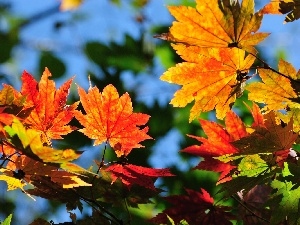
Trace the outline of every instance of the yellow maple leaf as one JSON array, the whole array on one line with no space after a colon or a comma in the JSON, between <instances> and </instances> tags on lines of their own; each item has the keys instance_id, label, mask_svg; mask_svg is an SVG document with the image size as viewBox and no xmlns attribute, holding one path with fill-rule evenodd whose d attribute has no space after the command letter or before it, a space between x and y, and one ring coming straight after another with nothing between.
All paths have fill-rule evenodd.
<instances>
[{"instance_id":1,"label":"yellow maple leaf","mask_svg":"<svg viewBox=\"0 0 300 225\"><path fill-rule=\"evenodd\" d=\"M300 104L296 102L297 96L296 92L292 86L291 80L294 80L295 84L298 77L297 72L293 66L289 63L282 60L280 60L278 65L279 73L268 69L258 69L259 76L260 76L263 82L255 82L248 85L246 89L250 92L248 96L249 100L255 101L261 103L265 103L266 105L265 110L278 110L285 109L287 106L291 108L300 108Z\"/></svg>"},{"instance_id":2,"label":"yellow maple leaf","mask_svg":"<svg viewBox=\"0 0 300 225\"><path fill-rule=\"evenodd\" d=\"M263 82L256 82L249 84L246 88L249 92L248 96L249 100L252 100L257 102L266 104L266 106L262 109L268 112L269 111L274 110L276 115L284 122L289 122L293 117L293 130L296 132L300 131L300 115L299 117L300 103L299 97L300 89L300 71L297 72L293 66L289 63L283 60L280 60L278 66L278 72L268 69L259 69L258 72ZM284 112L280 111L284 110Z\"/></svg>"},{"instance_id":3,"label":"yellow maple leaf","mask_svg":"<svg viewBox=\"0 0 300 225\"><path fill-rule=\"evenodd\" d=\"M7 184L7 191L9 191L14 190L19 188L20 189L23 191L24 191L23 187L27 184L21 181L23 180L20 180L16 178L10 176L4 175L0 175L0 180L5 181Z\"/></svg>"},{"instance_id":4,"label":"yellow maple leaf","mask_svg":"<svg viewBox=\"0 0 300 225\"><path fill-rule=\"evenodd\" d=\"M45 162L62 164L76 159L82 154L74 150L70 149L61 150L57 150L47 146L44 146L41 137L41 132L37 130L33 129L26 129L20 121L14 118L12 125L4 128L8 134L11 138L11 145L17 147L17 150L30 157L36 160ZM20 141L23 146L16 146L18 142L14 138L16 135Z\"/></svg>"},{"instance_id":5,"label":"yellow maple leaf","mask_svg":"<svg viewBox=\"0 0 300 225\"><path fill-rule=\"evenodd\" d=\"M254 13L254 0L243 0L241 4L237 1L223 0L224 1L196 0L196 8L181 6L172 6L168 7L171 13L177 20L170 29L169 37L165 39L190 45L194 45L202 47L238 47L254 54L256 53L254 46L266 38L270 34L264 33L257 33L262 21L263 14L258 12ZM164 39L163 34L162 37Z\"/></svg>"},{"instance_id":6,"label":"yellow maple leaf","mask_svg":"<svg viewBox=\"0 0 300 225\"><path fill-rule=\"evenodd\" d=\"M191 110L189 120L190 122L197 117L200 113L216 109L217 118L222 119L230 109L230 105L235 101L239 86L243 83L248 71L255 60L254 56L249 54L245 58L245 51L237 48L233 48L207 49L206 54L199 46L187 46L183 44L174 44L173 47L182 58L188 62L180 63L166 71L161 77L161 80L177 84L184 86L175 93L173 98L170 103L177 107L184 107L195 99L195 103Z\"/></svg>"}]
</instances>

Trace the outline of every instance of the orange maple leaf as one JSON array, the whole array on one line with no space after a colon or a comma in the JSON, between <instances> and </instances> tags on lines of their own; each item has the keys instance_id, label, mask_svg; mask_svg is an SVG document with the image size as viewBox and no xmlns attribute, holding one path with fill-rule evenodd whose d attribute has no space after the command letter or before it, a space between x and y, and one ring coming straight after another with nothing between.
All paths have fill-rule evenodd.
<instances>
[{"instance_id":1,"label":"orange maple leaf","mask_svg":"<svg viewBox=\"0 0 300 225\"><path fill-rule=\"evenodd\" d=\"M170 33L168 39L172 41L184 43L188 45L194 45L202 47L238 47L254 54L256 53L254 46L266 38L269 34L265 33L257 33L261 23L263 15L260 12L254 13L254 0L243 0L241 4L237 1L223 0L222 2L215 0L197 0L196 8L181 6L172 6L168 7L171 13L177 20L170 29Z\"/></svg>"},{"instance_id":2,"label":"orange maple leaf","mask_svg":"<svg viewBox=\"0 0 300 225\"><path fill-rule=\"evenodd\" d=\"M148 127L141 129L139 126L145 125L149 119L150 116L142 113L134 113L130 97L128 93L126 93L120 97L116 89L113 85L109 85L104 88L102 94L97 87L90 88L87 94L81 87L78 87L78 91L82 105L86 113L85 115L78 111L76 111L75 116L84 127L85 128L79 130L91 139L95 139L94 145L98 145L106 141L109 142L110 146L114 149L118 157L124 156L128 155L133 148L137 148L144 147L139 142L151 138L147 133Z\"/></svg>"},{"instance_id":3,"label":"orange maple leaf","mask_svg":"<svg viewBox=\"0 0 300 225\"><path fill-rule=\"evenodd\" d=\"M216 109L217 118L222 119L230 109L230 106L235 100L241 91L241 87L247 78L247 74L255 59L253 55L248 54L245 58L245 51L237 48L209 49L204 53L199 46L186 46L182 44L177 44L172 46L182 58L188 62L180 63L166 71L161 77L162 80L172 83L182 85L183 87L175 93L174 97L170 103L177 107L184 107L195 99L195 103L191 110L189 121L191 121L197 117L200 113Z\"/></svg>"},{"instance_id":4,"label":"orange maple leaf","mask_svg":"<svg viewBox=\"0 0 300 225\"><path fill-rule=\"evenodd\" d=\"M74 112L78 105L78 102L71 105L66 105L67 97L69 93L69 89L72 82L73 78L70 79L66 82L58 89L56 91L54 81L48 79L51 75L50 71L46 68L38 84L34 77L25 71L22 75L22 80L23 82L21 91L22 95L26 96L26 101L25 105L34 106L34 108L30 114L25 120L24 123L37 130L41 131L42 138L44 143L49 143L51 139L62 139L61 135L65 135L73 131L75 128L67 124L71 121L74 116Z\"/></svg>"},{"instance_id":5,"label":"orange maple leaf","mask_svg":"<svg viewBox=\"0 0 300 225\"><path fill-rule=\"evenodd\" d=\"M232 142L240 139L248 135L246 131L246 127L238 116L234 112L228 111L225 120L226 130L220 125L214 122L210 121L203 120L199 120L203 130L207 136L207 140L206 138L189 135L187 136L194 138L202 143L201 145L192 145L180 151L203 157L205 161L200 163L194 168L199 169L213 171L221 173L218 183L226 182L232 178L226 176L235 166L229 163L225 163L218 160L214 158L220 156L228 154L236 154L239 150L231 144Z\"/></svg>"}]
</instances>

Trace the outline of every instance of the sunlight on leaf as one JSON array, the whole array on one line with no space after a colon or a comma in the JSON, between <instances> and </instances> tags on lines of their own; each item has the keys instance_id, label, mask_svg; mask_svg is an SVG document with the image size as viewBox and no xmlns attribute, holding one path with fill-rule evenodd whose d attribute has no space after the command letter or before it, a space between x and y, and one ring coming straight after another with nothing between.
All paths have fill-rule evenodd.
<instances>
[{"instance_id":1,"label":"sunlight on leaf","mask_svg":"<svg viewBox=\"0 0 300 225\"><path fill-rule=\"evenodd\" d=\"M210 111L216 109L217 118L223 119L234 101L241 84L246 81L246 76L256 57L249 55L245 56L245 51L236 48L230 49L210 49L204 53L201 53L201 48L196 46L186 46L181 44L173 45L172 46L183 59L187 61L176 65L175 67L172 67L162 75L160 79L167 82L182 85L182 88L175 93L173 98L170 103L176 107L184 107L194 99L195 103L191 110L190 115L189 122L196 118L202 112Z\"/></svg>"},{"instance_id":2,"label":"sunlight on leaf","mask_svg":"<svg viewBox=\"0 0 300 225\"><path fill-rule=\"evenodd\" d=\"M120 97L116 89L113 85L109 85L104 88L102 94L97 87L90 88L87 94L81 87L78 86L78 91L82 105L86 113L85 115L77 110L75 116L84 127L85 128L79 130L91 139L95 139L94 145L98 145L108 141L110 145L115 151L118 157L124 156L128 155L133 148L137 148L144 147L139 142L151 138L147 133L149 127L139 128L145 125L149 119L149 115L141 113L134 113L133 110L131 100L127 92Z\"/></svg>"},{"instance_id":3,"label":"sunlight on leaf","mask_svg":"<svg viewBox=\"0 0 300 225\"><path fill-rule=\"evenodd\" d=\"M42 139L44 143L50 144L52 139L62 139L61 135L66 135L73 131L75 128L67 124L71 121L74 116L74 112L77 106L80 103L76 102L71 105L66 105L67 98L69 91L73 78L70 79L66 82L58 89L56 89L54 81L50 80L51 75L50 71L46 68L38 84L34 77L25 71L23 72L22 77L22 87L21 91L22 95L26 96L26 101L25 105L35 106L30 115L25 119L25 124L37 130L41 131Z\"/></svg>"},{"instance_id":4,"label":"sunlight on leaf","mask_svg":"<svg viewBox=\"0 0 300 225\"><path fill-rule=\"evenodd\" d=\"M265 5L261 12L265 14L287 14L283 23L292 22L300 18L300 5L298 0L272 0L266 5Z\"/></svg>"},{"instance_id":5,"label":"sunlight on leaf","mask_svg":"<svg viewBox=\"0 0 300 225\"><path fill-rule=\"evenodd\" d=\"M266 163L259 155L255 154L256 155L249 155L244 157L241 161L238 166L238 170L240 171L239 176L246 176L251 177L256 176L265 171L268 169L268 165Z\"/></svg>"},{"instance_id":6,"label":"sunlight on leaf","mask_svg":"<svg viewBox=\"0 0 300 225\"><path fill-rule=\"evenodd\" d=\"M258 13L254 13L254 0L243 0L241 4L237 1L231 1L227 0L223 1L197 0L197 4L196 8L181 6L169 6L168 8L173 16L177 19L170 29L171 40L175 42L202 47L215 47L219 48L228 47L238 47L254 54L256 54L255 46L267 37L268 33L257 33L262 20L262 14Z\"/></svg>"}]
</instances>

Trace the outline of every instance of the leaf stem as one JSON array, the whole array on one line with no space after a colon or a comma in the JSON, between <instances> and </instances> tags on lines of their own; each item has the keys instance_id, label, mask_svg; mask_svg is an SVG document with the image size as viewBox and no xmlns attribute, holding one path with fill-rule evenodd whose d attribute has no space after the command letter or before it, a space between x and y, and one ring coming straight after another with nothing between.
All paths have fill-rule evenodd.
<instances>
[{"instance_id":1,"label":"leaf stem","mask_svg":"<svg viewBox=\"0 0 300 225\"><path fill-rule=\"evenodd\" d=\"M81 199L88 204L94 209L100 213L101 215L102 216L109 221L116 224L123 225L123 221L119 219L113 214L107 210L106 211L105 207L100 204L95 200L92 197L92 199L85 196L83 196L80 194L75 190L74 190L75 192L80 198ZM105 214L99 212L103 211ZM104 215L107 214L108 216Z\"/></svg>"},{"instance_id":2,"label":"leaf stem","mask_svg":"<svg viewBox=\"0 0 300 225\"><path fill-rule=\"evenodd\" d=\"M256 59L262 63L264 65L261 67L256 67L256 69L260 69L258 68L264 69L268 69L275 73L276 73L290 80L295 82L300 83L300 81L292 79L292 78L276 70L269 66L269 64L268 64L263 60L257 56L250 52L248 53L252 55L256 58Z\"/></svg>"}]
</instances>

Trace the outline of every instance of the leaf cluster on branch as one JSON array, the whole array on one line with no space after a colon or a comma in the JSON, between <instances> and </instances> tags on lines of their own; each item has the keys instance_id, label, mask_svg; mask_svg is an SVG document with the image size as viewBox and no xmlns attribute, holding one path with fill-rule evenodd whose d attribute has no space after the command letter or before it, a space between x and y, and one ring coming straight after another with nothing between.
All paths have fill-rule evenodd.
<instances>
[{"instance_id":1,"label":"leaf cluster on branch","mask_svg":"<svg viewBox=\"0 0 300 225\"><path fill-rule=\"evenodd\" d=\"M189 115L189 123L199 117L200 113L215 110L217 119L224 120L223 124L202 119L198 119L206 137L189 134L190 138L196 139L199 143L185 148L181 151L202 158L194 169L215 172L219 174L217 193L210 193L200 186L199 190L185 189L186 194L164 197L170 206L147 222L158 224L230 224L242 222L246 224L300 224L299 206L300 190L298 150L300 125L300 72L295 69L292 64L281 59L277 69L271 67L258 56L257 45L270 35L259 31L264 14L288 13L284 22L291 22L299 18L299 0L274 0L255 13L253 0L196 0L196 7L168 6L169 11L176 18L168 32L155 36L164 40L170 41L173 48L183 61L170 68L161 76L161 80L182 86L174 95L171 104L175 107L186 107L189 103L194 102ZM35 196L66 203L68 212L75 209L83 210L83 202L92 208L92 216L78 221L75 214L70 212L71 224L130 224L130 216L125 220L114 214L108 205L113 206L138 207L139 204L147 204L162 191L153 184L158 177L174 177L169 168L149 168L131 163L128 159L128 155L137 148L143 148L142 142L150 138L147 125L150 115L134 112L130 96L127 92L121 96L112 84L108 85L102 90L91 86L87 92L77 84L80 101L70 104L66 102L73 79L66 81L58 90L47 67L38 83L31 74L25 71L22 75L22 84L21 91L15 90L12 86L4 84L0 94L0 180L6 182L8 191L19 189L34 200ZM76 130L84 134L103 150L101 161L87 162L85 169L73 162L81 157L82 152L72 149L55 149L52 141L61 139ZM254 120L249 126L232 109L238 98L245 94L243 90L247 91L249 103L246 104ZM113 162L106 162L105 152L110 150L114 152L118 160ZM51 224L40 218L30 224ZM75 119L80 126L76 127L69 124Z\"/></svg>"}]
</instances>

